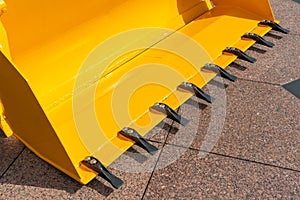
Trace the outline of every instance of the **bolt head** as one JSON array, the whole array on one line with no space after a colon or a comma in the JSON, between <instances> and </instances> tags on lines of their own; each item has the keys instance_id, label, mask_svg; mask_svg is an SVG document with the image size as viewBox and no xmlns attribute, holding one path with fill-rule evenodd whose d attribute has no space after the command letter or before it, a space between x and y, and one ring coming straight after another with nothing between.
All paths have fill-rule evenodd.
<instances>
[{"instance_id":1,"label":"bolt head","mask_svg":"<svg viewBox=\"0 0 300 200\"><path fill-rule=\"evenodd\" d=\"M127 131L130 135L131 134L134 132L132 129L128 129Z\"/></svg>"},{"instance_id":2,"label":"bolt head","mask_svg":"<svg viewBox=\"0 0 300 200\"><path fill-rule=\"evenodd\" d=\"M161 108L165 108L166 106L163 104L159 104L159 105Z\"/></svg>"},{"instance_id":3,"label":"bolt head","mask_svg":"<svg viewBox=\"0 0 300 200\"><path fill-rule=\"evenodd\" d=\"M91 156L90 158L89 156L85 158L86 163L87 162L90 162L91 158Z\"/></svg>"},{"instance_id":4,"label":"bolt head","mask_svg":"<svg viewBox=\"0 0 300 200\"><path fill-rule=\"evenodd\" d=\"M95 159L91 159L89 163L92 165L98 164L96 163L99 162Z\"/></svg>"}]
</instances>

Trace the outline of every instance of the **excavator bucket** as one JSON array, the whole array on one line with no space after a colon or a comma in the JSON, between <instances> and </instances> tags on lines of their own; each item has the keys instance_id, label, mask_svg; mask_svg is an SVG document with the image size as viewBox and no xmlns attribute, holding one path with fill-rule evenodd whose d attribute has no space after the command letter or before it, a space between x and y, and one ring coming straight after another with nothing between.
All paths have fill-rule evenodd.
<instances>
[{"instance_id":1,"label":"excavator bucket","mask_svg":"<svg viewBox=\"0 0 300 200\"><path fill-rule=\"evenodd\" d=\"M99 174L117 189L124 183L106 168L132 145L137 144L153 155L158 149L142 137L167 116L184 127L189 121L177 113L176 109L193 95L209 103L214 99L200 89L217 75L234 82L238 79L224 69L237 58L253 63L257 60L244 52L256 42L271 47L275 45L262 37L272 29L285 33L290 31L281 27L275 19L268 0L150 0L139 1L135 0L90 0L85 2L70 0L0 0L0 51L0 107L1 127L7 136L13 134L38 156L81 183L86 184ZM193 44L198 45L200 51L193 51Z\"/></svg>"}]
</instances>

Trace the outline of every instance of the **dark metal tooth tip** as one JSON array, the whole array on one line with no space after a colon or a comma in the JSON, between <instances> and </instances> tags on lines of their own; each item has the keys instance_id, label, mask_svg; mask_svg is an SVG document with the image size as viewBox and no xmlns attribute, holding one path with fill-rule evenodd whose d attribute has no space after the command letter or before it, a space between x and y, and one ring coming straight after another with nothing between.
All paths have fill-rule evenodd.
<instances>
[{"instance_id":1,"label":"dark metal tooth tip","mask_svg":"<svg viewBox=\"0 0 300 200\"><path fill-rule=\"evenodd\" d=\"M196 95L195 96L199 98L204 100L209 103L212 103L212 100L213 98L207 94L197 86L195 84L187 82L182 83L179 87L179 88L183 88L183 89L192 93Z\"/></svg>"},{"instance_id":2,"label":"dark metal tooth tip","mask_svg":"<svg viewBox=\"0 0 300 200\"><path fill-rule=\"evenodd\" d=\"M97 173L111 184L113 187L118 189L123 183L123 181L111 173L99 160L91 156L87 157L86 157L84 161L82 161L82 164L89 168Z\"/></svg>"},{"instance_id":3,"label":"dark metal tooth tip","mask_svg":"<svg viewBox=\"0 0 300 200\"><path fill-rule=\"evenodd\" d=\"M156 104L150 108L154 110L155 110L163 114L167 115L168 118L173 120L183 125L183 122L181 122L181 118L182 118L177 112L167 105L163 103L159 103L159 109L156 105L158 104Z\"/></svg>"},{"instance_id":4,"label":"dark metal tooth tip","mask_svg":"<svg viewBox=\"0 0 300 200\"><path fill-rule=\"evenodd\" d=\"M231 47L226 48L223 52L231 53L231 54L235 55L239 58L247 61L252 63L256 62L256 59L248 55L244 52L241 50L237 48Z\"/></svg>"},{"instance_id":5,"label":"dark metal tooth tip","mask_svg":"<svg viewBox=\"0 0 300 200\"><path fill-rule=\"evenodd\" d=\"M287 34L291 31L282 27L282 26L275 22L270 20L263 20L258 24L263 25L265 25L271 27L273 30L278 31L282 33Z\"/></svg>"},{"instance_id":6,"label":"dark metal tooth tip","mask_svg":"<svg viewBox=\"0 0 300 200\"><path fill-rule=\"evenodd\" d=\"M221 77L222 77L231 81L234 82L238 79L237 77L231 74L224 69L219 66L215 64L208 64L204 66L207 70L210 70L216 73L219 73Z\"/></svg>"},{"instance_id":7,"label":"dark metal tooth tip","mask_svg":"<svg viewBox=\"0 0 300 200\"><path fill-rule=\"evenodd\" d=\"M242 37L242 38L246 38L251 39L257 42L258 43L259 43L268 47L273 47L274 45L273 43L266 40L264 38L257 34L251 33L247 33L243 36Z\"/></svg>"},{"instance_id":8,"label":"dark metal tooth tip","mask_svg":"<svg viewBox=\"0 0 300 200\"><path fill-rule=\"evenodd\" d=\"M152 145L141 136L136 130L129 128L126 129L129 130L124 132L125 131L118 132L121 134L131 140L135 142L144 149L151 154L158 150L155 146ZM125 128L121 129L123 130L127 128Z\"/></svg>"}]
</instances>

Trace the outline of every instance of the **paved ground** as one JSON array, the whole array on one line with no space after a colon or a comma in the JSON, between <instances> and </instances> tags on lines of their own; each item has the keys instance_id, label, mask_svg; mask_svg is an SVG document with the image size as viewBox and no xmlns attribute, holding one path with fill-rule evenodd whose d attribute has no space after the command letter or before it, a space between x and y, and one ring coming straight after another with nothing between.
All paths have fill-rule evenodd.
<instances>
[{"instance_id":1,"label":"paved ground","mask_svg":"<svg viewBox=\"0 0 300 200\"><path fill-rule=\"evenodd\" d=\"M83 186L41 160L27 149L14 137L8 138L0 137L0 199L112 199L166 199L170 198L185 199L217 199L221 198L230 199L300 199L300 101L280 86L300 77L300 28L299 23L300 5L298 0L271 0L276 17L281 20L283 26L291 29L291 33L286 35L273 31L265 37L277 45L272 49L257 45L251 48L247 53L257 58L258 62L254 64L249 64L243 61L236 61L227 69L241 78L235 83L226 82L226 101L223 107L212 106L193 98L180 108L180 112L191 121L190 125L183 130L180 126L167 120L154 129L148 136L149 140L161 149L154 157L143 153L134 153L143 151L136 147L132 148L109 168L125 182L121 189L115 190L101 178L97 178L87 185ZM219 79L215 79L206 89L213 93L220 87ZM221 118L225 115L224 128L221 121L216 115ZM124 164L131 167L123 170ZM130 173L132 169L136 169L137 173ZM212 138L208 133L215 133Z\"/></svg>"}]
</instances>

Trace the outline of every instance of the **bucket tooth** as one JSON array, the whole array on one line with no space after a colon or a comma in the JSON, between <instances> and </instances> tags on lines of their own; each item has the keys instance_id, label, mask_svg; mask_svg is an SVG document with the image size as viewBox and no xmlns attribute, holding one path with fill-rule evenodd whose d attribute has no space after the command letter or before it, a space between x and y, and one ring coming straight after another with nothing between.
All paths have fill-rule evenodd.
<instances>
[{"instance_id":1,"label":"bucket tooth","mask_svg":"<svg viewBox=\"0 0 300 200\"><path fill-rule=\"evenodd\" d=\"M81 163L88 168L98 173L106 180L115 188L118 189L123 183L123 181L114 175L105 167L103 165L99 160L91 156L88 157L84 159Z\"/></svg>"},{"instance_id":2,"label":"bucket tooth","mask_svg":"<svg viewBox=\"0 0 300 200\"><path fill-rule=\"evenodd\" d=\"M291 31L289 30L284 28L277 23L273 21L269 20L264 20L260 22L259 25L263 25L270 26L273 30L281 32L285 34L287 34Z\"/></svg>"},{"instance_id":3,"label":"bucket tooth","mask_svg":"<svg viewBox=\"0 0 300 200\"><path fill-rule=\"evenodd\" d=\"M238 79L237 77L227 72L226 70L215 64L206 64L203 68L203 69L215 72L215 73L219 73L221 76L222 77L231 81L234 82Z\"/></svg>"},{"instance_id":4,"label":"bucket tooth","mask_svg":"<svg viewBox=\"0 0 300 200\"><path fill-rule=\"evenodd\" d=\"M256 59L248 55L241 50L237 48L229 47L227 47L223 52L234 54L234 55L238 56L238 58L245 60L252 63L256 62Z\"/></svg>"},{"instance_id":5,"label":"bucket tooth","mask_svg":"<svg viewBox=\"0 0 300 200\"><path fill-rule=\"evenodd\" d=\"M275 46L273 43L266 40L262 37L256 34L252 33L247 33L243 36L242 37L242 38L246 38L254 40L258 43L264 45L268 47L272 47Z\"/></svg>"},{"instance_id":6,"label":"bucket tooth","mask_svg":"<svg viewBox=\"0 0 300 200\"><path fill-rule=\"evenodd\" d=\"M178 89L187 91L192 93L196 95L196 97L197 97L204 100L209 103L212 103L214 100L214 98L207 94L197 86L192 83L187 82L183 82L179 87L178 85Z\"/></svg>"},{"instance_id":7,"label":"bucket tooth","mask_svg":"<svg viewBox=\"0 0 300 200\"><path fill-rule=\"evenodd\" d=\"M87 184L99 174L117 188L123 183L106 169L133 145L140 145L144 147L141 151L146 154L155 152L157 145L146 139L144 134L166 118L178 126L186 125L191 114L183 114L176 109L193 95L203 98L203 103L212 102L212 97L204 95L200 89L216 76L221 79L237 80L237 77L225 71L227 66L239 57L255 63L249 52L245 52L256 40L241 38L248 32L257 34L270 41L263 35L274 29L285 33L290 32L280 26L270 7L270 0L129 0L124 1L102 0L92 0L81 3L71 0L43 0L41 4L36 0L0 0L0 56L0 126L6 135L15 135L34 153L47 162L82 184ZM200 88L190 85L185 85L181 92L179 86L184 82L191 82ZM207 74L203 66L208 63L217 65L208 65ZM47 29L44 24L42 19L47 19ZM129 127L136 130L129 131ZM0 129L0 141L2 136Z\"/></svg>"},{"instance_id":8,"label":"bucket tooth","mask_svg":"<svg viewBox=\"0 0 300 200\"><path fill-rule=\"evenodd\" d=\"M159 150L154 146L152 145L148 142L135 130L131 128L125 127L127 128L123 128L119 133L120 134L127 138L128 138L133 141L137 143L137 144L143 148L152 155L153 155Z\"/></svg>"},{"instance_id":9,"label":"bucket tooth","mask_svg":"<svg viewBox=\"0 0 300 200\"><path fill-rule=\"evenodd\" d=\"M180 115L175 111L167 105L163 103L156 103L155 105L150 108L150 110L153 110L163 114L167 115L167 117L175 121L184 126L186 126L188 124L189 120L186 119Z\"/></svg>"}]
</instances>

